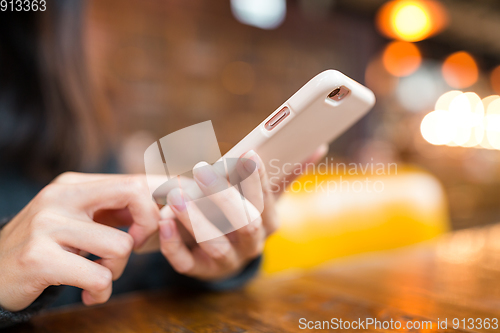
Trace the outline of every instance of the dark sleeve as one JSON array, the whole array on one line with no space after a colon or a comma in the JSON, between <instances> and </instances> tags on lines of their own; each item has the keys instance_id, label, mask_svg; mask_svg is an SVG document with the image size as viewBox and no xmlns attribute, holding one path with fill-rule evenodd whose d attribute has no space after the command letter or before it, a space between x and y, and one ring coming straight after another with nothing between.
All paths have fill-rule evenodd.
<instances>
[{"instance_id":1,"label":"dark sleeve","mask_svg":"<svg viewBox=\"0 0 500 333\"><path fill-rule=\"evenodd\" d=\"M25 309L17 312L11 312L4 309L0 307L0 328L3 328L27 321L34 315L54 301L59 293L60 288L52 286L47 288L32 304ZM0 232L3 227L10 221L10 218L4 218L0 220Z\"/></svg>"},{"instance_id":2,"label":"dark sleeve","mask_svg":"<svg viewBox=\"0 0 500 333\"><path fill-rule=\"evenodd\" d=\"M60 291L60 287L51 286L44 290L44 292L29 306L25 309L17 312L11 312L4 309L0 307L0 328L3 328L28 321L36 314L41 310L51 304L57 297Z\"/></svg>"},{"instance_id":3,"label":"dark sleeve","mask_svg":"<svg viewBox=\"0 0 500 333\"><path fill-rule=\"evenodd\" d=\"M190 289L194 289L210 291L223 291L237 289L242 287L252 279L259 271L262 259L262 256L260 256L250 262L241 272L234 276L226 279L215 281L204 281L182 275L179 275L179 284L183 287Z\"/></svg>"}]
</instances>

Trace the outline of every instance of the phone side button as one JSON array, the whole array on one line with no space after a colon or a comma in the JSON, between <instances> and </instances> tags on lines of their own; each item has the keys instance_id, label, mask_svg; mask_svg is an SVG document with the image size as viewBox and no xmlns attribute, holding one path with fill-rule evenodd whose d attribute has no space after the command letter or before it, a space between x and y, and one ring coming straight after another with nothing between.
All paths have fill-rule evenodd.
<instances>
[{"instance_id":1,"label":"phone side button","mask_svg":"<svg viewBox=\"0 0 500 333\"><path fill-rule=\"evenodd\" d=\"M278 112L268 121L265 124L265 128L269 131L273 130L277 125L283 121L286 117L290 115L290 110L288 107L284 107Z\"/></svg>"}]
</instances>

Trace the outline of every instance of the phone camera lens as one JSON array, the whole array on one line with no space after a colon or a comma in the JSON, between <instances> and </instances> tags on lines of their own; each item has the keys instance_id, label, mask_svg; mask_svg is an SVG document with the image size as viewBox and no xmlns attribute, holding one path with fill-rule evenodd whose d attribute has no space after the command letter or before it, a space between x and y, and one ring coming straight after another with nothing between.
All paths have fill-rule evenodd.
<instances>
[{"instance_id":1,"label":"phone camera lens","mask_svg":"<svg viewBox=\"0 0 500 333\"><path fill-rule=\"evenodd\" d=\"M328 96L329 98L333 98L340 92L340 88L337 88L333 90Z\"/></svg>"},{"instance_id":2,"label":"phone camera lens","mask_svg":"<svg viewBox=\"0 0 500 333\"><path fill-rule=\"evenodd\" d=\"M342 86L335 88L328 96L328 98L332 100L337 102L343 99L348 95L350 91L347 87L343 86Z\"/></svg>"}]
</instances>

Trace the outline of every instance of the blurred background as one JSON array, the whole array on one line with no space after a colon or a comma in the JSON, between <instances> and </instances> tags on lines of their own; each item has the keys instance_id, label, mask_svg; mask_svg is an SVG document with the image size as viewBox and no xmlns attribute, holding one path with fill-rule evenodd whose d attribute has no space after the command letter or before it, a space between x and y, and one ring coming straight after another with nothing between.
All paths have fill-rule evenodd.
<instances>
[{"instance_id":1,"label":"blurred background","mask_svg":"<svg viewBox=\"0 0 500 333\"><path fill-rule=\"evenodd\" d=\"M497 222L500 215L498 200L500 192L500 98L495 94L500 94L500 4L497 0L397 1L365 0L175 0L92 0L88 9L87 42L92 69L112 108L119 114L123 136L120 157L127 172L143 172L143 152L152 141L179 129L206 120L212 120L222 153L227 151L308 80L325 69L336 69L371 88L377 96L377 104L369 114L331 145L329 154L338 162L367 162L398 163L398 174L387 180L384 194L378 196L343 194L321 201L321 205L335 207L335 211L316 224L316 234L325 234L325 230L343 235L342 250L331 248L332 238L323 238L324 245L340 255L398 246L430 238L447 230L468 228ZM293 233L304 233L296 222L285 223L297 197L289 196L283 200L284 230L276 238L275 249L302 242L294 238ZM331 229L330 224L344 218L342 233ZM354 241L356 249L346 250L347 242ZM367 215L360 216L359 210L368 205ZM342 209L352 210L339 218ZM311 236L311 244L322 242ZM377 245L367 246L375 237ZM304 206L308 198L297 201Z\"/></svg>"}]
</instances>

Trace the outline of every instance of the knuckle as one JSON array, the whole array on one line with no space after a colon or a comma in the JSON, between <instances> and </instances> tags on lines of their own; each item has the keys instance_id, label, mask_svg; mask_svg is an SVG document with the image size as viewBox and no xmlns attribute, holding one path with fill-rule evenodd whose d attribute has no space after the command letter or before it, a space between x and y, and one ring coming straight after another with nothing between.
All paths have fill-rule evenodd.
<instances>
[{"instance_id":1,"label":"knuckle","mask_svg":"<svg viewBox=\"0 0 500 333\"><path fill-rule=\"evenodd\" d=\"M98 292L102 292L109 288L111 286L112 282L112 274L110 270L106 269L101 274L95 275L91 285L92 290Z\"/></svg>"},{"instance_id":2,"label":"knuckle","mask_svg":"<svg viewBox=\"0 0 500 333\"><path fill-rule=\"evenodd\" d=\"M253 221L243 228L241 228L241 233L245 236L253 237L254 236L259 233L260 230L262 225L262 220L259 216L259 218Z\"/></svg>"},{"instance_id":3,"label":"knuckle","mask_svg":"<svg viewBox=\"0 0 500 333\"><path fill-rule=\"evenodd\" d=\"M43 248L43 242L37 238L32 237L25 246L22 251L20 256L18 257L20 265L28 269L33 269L37 270L43 267L45 258Z\"/></svg>"},{"instance_id":4,"label":"knuckle","mask_svg":"<svg viewBox=\"0 0 500 333\"><path fill-rule=\"evenodd\" d=\"M38 199L44 202L52 201L57 198L61 196L60 195L62 189L62 185L57 183L51 183L43 188L37 195Z\"/></svg>"},{"instance_id":5,"label":"knuckle","mask_svg":"<svg viewBox=\"0 0 500 333\"><path fill-rule=\"evenodd\" d=\"M146 177L143 175L130 175L132 176L128 176L127 183L132 189L134 192L142 194L147 193L145 192L149 193L149 189L147 184Z\"/></svg>"},{"instance_id":6,"label":"knuckle","mask_svg":"<svg viewBox=\"0 0 500 333\"><path fill-rule=\"evenodd\" d=\"M71 182L77 177L78 173L74 172L65 172L61 174L54 179L53 183L66 183Z\"/></svg>"},{"instance_id":7,"label":"knuckle","mask_svg":"<svg viewBox=\"0 0 500 333\"><path fill-rule=\"evenodd\" d=\"M194 263L190 261L184 261L173 265L174 270L178 273L184 275L188 275L193 271L194 267Z\"/></svg>"},{"instance_id":8,"label":"knuckle","mask_svg":"<svg viewBox=\"0 0 500 333\"><path fill-rule=\"evenodd\" d=\"M250 224L240 229L239 232L243 237L251 237L256 234L256 229L254 225Z\"/></svg>"},{"instance_id":9,"label":"knuckle","mask_svg":"<svg viewBox=\"0 0 500 333\"><path fill-rule=\"evenodd\" d=\"M223 262L228 261L231 251L231 247L228 243L226 246L217 246L211 251L210 256L215 260Z\"/></svg>"},{"instance_id":10,"label":"knuckle","mask_svg":"<svg viewBox=\"0 0 500 333\"><path fill-rule=\"evenodd\" d=\"M118 257L128 257L132 251L133 250L134 242L133 238L128 233L122 232L118 238L117 241L115 248L115 252Z\"/></svg>"},{"instance_id":11,"label":"knuckle","mask_svg":"<svg viewBox=\"0 0 500 333\"><path fill-rule=\"evenodd\" d=\"M54 224L56 220L55 216L53 213L46 210L42 210L35 213L32 218L31 221L30 225L32 230L45 230L50 226Z\"/></svg>"}]
</instances>

